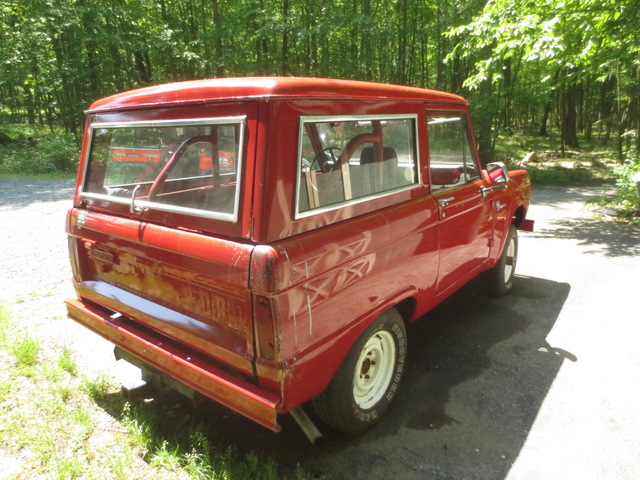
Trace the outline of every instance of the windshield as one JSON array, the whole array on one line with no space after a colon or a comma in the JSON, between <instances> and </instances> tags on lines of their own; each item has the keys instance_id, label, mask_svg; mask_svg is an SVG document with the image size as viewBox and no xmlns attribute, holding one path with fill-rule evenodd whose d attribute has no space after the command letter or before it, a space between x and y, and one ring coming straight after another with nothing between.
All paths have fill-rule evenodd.
<instances>
[{"instance_id":1,"label":"windshield","mask_svg":"<svg viewBox=\"0 0 640 480\"><path fill-rule=\"evenodd\" d=\"M196 120L168 123L93 124L91 130L91 145L83 189L83 196L112 200L117 203L125 203L140 207L193 214L236 221L238 205L238 189L243 129L243 118Z\"/></svg>"}]
</instances>

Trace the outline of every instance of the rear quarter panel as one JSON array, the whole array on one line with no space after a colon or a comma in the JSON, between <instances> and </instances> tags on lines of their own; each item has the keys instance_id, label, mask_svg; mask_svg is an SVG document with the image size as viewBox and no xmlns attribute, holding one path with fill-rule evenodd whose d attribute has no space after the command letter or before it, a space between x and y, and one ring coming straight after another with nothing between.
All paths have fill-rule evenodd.
<instances>
[{"instance_id":1,"label":"rear quarter panel","mask_svg":"<svg viewBox=\"0 0 640 480\"><path fill-rule=\"evenodd\" d=\"M253 255L251 287L255 293L269 297L272 301L280 356L272 362L257 360L258 377L273 378L273 371L281 371L283 412L323 392L350 348L362 331L381 313L404 299L412 298L413 306L411 320L432 306L438 261L437 208L434 198L426 195L421 198L304 234L291 239L256 248Z\"/></svg>"}]
</instances>

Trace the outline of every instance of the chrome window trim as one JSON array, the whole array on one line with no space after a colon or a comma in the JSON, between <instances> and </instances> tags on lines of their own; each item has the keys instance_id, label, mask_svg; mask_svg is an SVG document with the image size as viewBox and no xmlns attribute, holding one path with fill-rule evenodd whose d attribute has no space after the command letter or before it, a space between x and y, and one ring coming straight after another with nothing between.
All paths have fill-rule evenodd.
<instances>
[{"instance_id":1,"label":"chrome window trim","mask_svg":"<svg viewBox=\"0 0 640 480\"><path fill-rule=\"evenodd\" d=\"M199 217L233 222L237 221L237 213L229 214L218 212L214 212L198 209L186 207L175 206L142 200L135 200L135 206L144 209L174 213L187 214ZM103 194L89 193L82 193L83 198L94 200L104 201L124 205L130 205L131 200L120 197L115 197Z\"/></svg>"},{"instance_id":2,"label":"chrome window trim","mask_svg":"<svg viewBox=\"0 0 640 480\"><path fill-rule=\"evenodd\" d=\"M475 141L468 112L465 110L452 109L454 110L430 110L428 109L426 113L427 121L427 142L429 142L429 125L435 124L429 120L440 120L439 124L444 123L449 123L456 120L460 120L467 140L467 145L475 166L478 170L478 175L473 177L469 177L465 170L465 179L463 186L482 178L482 167L478 153L476 149ZM429 147L428 163L429 177L429 188L433 191L433 185L431 182L431 151ZM453 185L452 187L440 188L442 189L452 188L460 185Z\"/></svg>"},{"instance_id":3,"label":"chrome window trim","mask_svg":"<svg viewBox=\"0 0 640 480\"><path fill-rule=\"evenodd\" d=\"M413 189L421 186L422 182L419 156L418 119L418 113L408 113L406 114L339 115L311 116L301 116L299 121L298 134L298 142L296 168L295 209L294 216L296 220L348 207L368 201L388 196L397 193ZM392 120L404 120L413 120L414 149L414 167L416 171L416 182L400 187L353 199L346 200L342 202L300 212L300 193L302 173L302 143L304 135L304 124L309 123L317 123L351 121Z\"/></svg>"},{"instance_id":4,"label":"chrome window trim","mask_svg":"<svg viewBox=\"0 0 640 480\"><path fill-rule=\"evenodd\" d=\"M297 212L295 218L298 219L309 217L314 215L328 212L355 205L376 199L389 196L392 194L410 190L420 185L415 183L413 184L373 194L355 199L346 200L342 202L313 209L303 212ZM298 203L296 200L296 208Z\"/></svg>"},{"instance_id":5,"label":"chrome window trim","mask_svg":"<svg viewBox=\"0 0 640 480\"><path fill-rule=\"evenodd\" d=\"M244 144L247 115L239 116L215 117L169 120L142 121L106 122L89 123L89 140L84 160L84 167L80 189L80 196L84 198L110 202L118 204L129 205L132 200L124 198L88 192L84 192L89 166L89 162L95 130L101 128L113 129L118 128L129 128L185 126L232 125L240 125L238 143L238 150L236 188L234 202L234 212L230 214L186 207L175 206L142 200L135 200L135 205L145 209L190 215L203 218L214 219L236 223L239 216L239 205L244 157Z\"/></svg>"}]
</instances>

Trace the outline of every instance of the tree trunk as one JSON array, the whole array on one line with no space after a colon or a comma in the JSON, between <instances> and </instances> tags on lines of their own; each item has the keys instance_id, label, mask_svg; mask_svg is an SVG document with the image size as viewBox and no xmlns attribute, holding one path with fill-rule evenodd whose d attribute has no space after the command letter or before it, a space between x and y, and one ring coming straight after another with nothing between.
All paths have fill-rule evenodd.
<instances>
[{"instance_id":1,"label":"tree trunk","mask_svg":"<svg viewBox=\"0 0 640 480\"><path fill-rule=\"evenodd\" d=\"M539 136L543 136L544 137L548 136L548 131L547 127L548 121L552 106L552 102L548 100L545 104L543 115L541 123L539 132Z\"/></svg>"},{"instance_id":2,"label":"tree trunk","mask_svg":"<svg viewBox=\"0 0 640 480\"><path fill-rule=\"evenodd\" d=\"M373 22L371 18L371 9L370 0L363 0L362 7L363 5L363 15L370 21L362 30L362 52L363 74L363 78L366 80L373 80L373 72L372 70L374 62L371 35L371 26Z\"/></svg>"},{"instance_id":3,"label":"tree trunk","mask_svg":"<svg viewBox=\"0 0 640 480\"><path fill-rule=\"evenodd\" d=\"M224 77L224 62L223 55L222 32L222 18L218 0L211 0L212 5L215 33L216 76L219 77Z\"/></svg>"},{"instance_id":4,"label":"tree trunk","mask_svg":"<svg viewBox=\"0 0 640 480\"><path fill-rule=\"evenodd\" d=\"M562 100L561 137L563 152L565 147L579 148L579 144L577 134L577 107L578 85L570 84L565 89Z\"/></svg>"},{"instance_id":5,"label":"tree trunk","mask_svg":"<svg viewBox=\"0 0 640 480\"><path fill-rule=\"evenodd\" d=\"M289 72L289 65L288 67L289 53L289 0L283 0L283 13L282 36L282 48L281 75L286 76Z\"/></svg>"},{"instance_id":6,"label":"tree trunk","mask_svg":"<svg viewBox=\"0 0 640 480\"><path fill-rule=\"evenodd\" d=\"M494 149L493 128L492 130L495 114L495 100L493 97L492 78L488 78L481 83L479 89L479 95L475 102L474 113L474 124L477 138L479 155L482 166L484 167L493 160Z\"/></svg>"}]
</instances>

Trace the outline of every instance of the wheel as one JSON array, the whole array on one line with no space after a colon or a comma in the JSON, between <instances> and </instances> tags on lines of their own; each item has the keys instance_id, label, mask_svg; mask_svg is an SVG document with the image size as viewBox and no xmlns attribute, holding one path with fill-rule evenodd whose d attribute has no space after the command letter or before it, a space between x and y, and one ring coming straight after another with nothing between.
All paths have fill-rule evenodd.
<instances>
[{"instance_id":1,"label":"wheel","mask_svg":"<svg viewBox=\"0 0 640 480\"><path fill-rule=\"evenodd\" d=\"M503 296L507 294L512 290L513 282L517 260L518 246L518 241L517 230L515 226L511 225L501 255L497 264L486 272L486 285L490 293L497 296Z\"/></svg>"},{"instance_id":2,"label":"wheel","mask_svg":"<svg viewBox=\"0 0 640 480\"><path fill-rule=\"evenodd\" d=\"M313 400L314 409L320 418L326 423L337 430L352 434L360 433L375 424L388 408L396 393L403 373L406 355L406 332L403 320L399 313L393 309L384 313L373 322L358 339L350 351L325 391Z\"/></svg>"}]
</instances>

